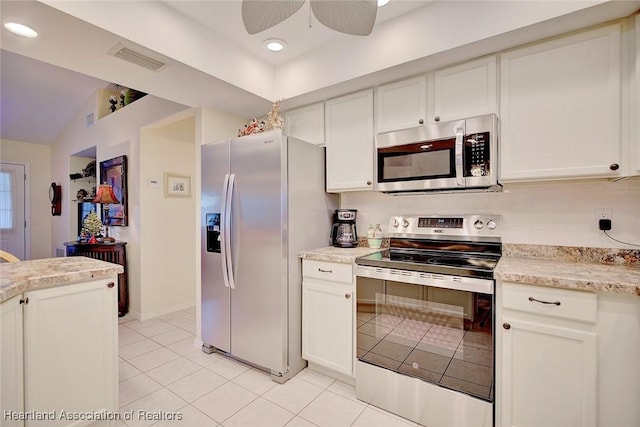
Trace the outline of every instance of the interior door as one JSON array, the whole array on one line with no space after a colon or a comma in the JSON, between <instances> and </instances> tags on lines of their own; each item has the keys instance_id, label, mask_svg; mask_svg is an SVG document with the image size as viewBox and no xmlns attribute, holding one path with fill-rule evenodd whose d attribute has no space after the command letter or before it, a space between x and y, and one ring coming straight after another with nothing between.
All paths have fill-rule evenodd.
<instances>
[{"instance_id":1,"label":"interior door","mask_svg":"<svg viewBox=\"0 0 640 427\"><path fill-rule=\"evenodd\" d=\"M201 330L203 343L227 352L231 352L230 323L230 289L226 284L223 275L223 262L219 242L212 242L211 238L227 238L220 233L207 235L207 226L214 228L216 224L208 222L213 222L218 214L218 227L220 227L224 207L223 200L223 187L225 183L225 176L229 171L229 144L228 140L218 143L203 145L201 156L201 171L202 176L201 185L202 191L201 202Z\"/></svg>"},{"instance_id":2,"label":"interior door","mask_svg":"<svg viewBox=\"0 0 640 427\"><path fill-rule=\"evenodd\" d=\"M287 284L286 268L287 260L284 251L283 235L287 232L284 214L286 210L286 190L283 186L287 179L283 175L282 136L278 133L272 132L231 141L231 171L235 178L232 201L232 232L231 249L235 287L231 292L232 355L278 372L283 372L286 365L285 347L287 316L286 292Z\"/></svg>"},{"instance_id":3,"label":"interior door","mask_svg":"<svg viewBox=\"0 0 640 427\"><path fill-rule=\"evenodd\" d=\"M25 213L26 207L25 186L26 174L24 165L7 163L2 162L0 170L0 248L16 256L22 260L27 259L26 246L26 222Z\"/></svg>"}]
</instances>

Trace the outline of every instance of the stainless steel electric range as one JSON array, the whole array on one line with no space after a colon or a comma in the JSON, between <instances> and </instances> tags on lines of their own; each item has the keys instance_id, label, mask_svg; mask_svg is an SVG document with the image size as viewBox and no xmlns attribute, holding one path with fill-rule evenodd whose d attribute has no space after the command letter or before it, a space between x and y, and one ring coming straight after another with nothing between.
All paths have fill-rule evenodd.
<instances>
[{"instance_id":1,"label":"stainless steel electric range","mask_svg":"<svg viewBox=\"0 0 640 427\"><path fill-rule=\"evenodd\" d=\"M494 269L501 255L501 217L496 215L418 216L393 216L389 221L388 234L390 245L388 251L356 259L357 354L356 371L356 394L359 399L430 427L492 426L494 417Z\"/></svg>"}]
</instances>

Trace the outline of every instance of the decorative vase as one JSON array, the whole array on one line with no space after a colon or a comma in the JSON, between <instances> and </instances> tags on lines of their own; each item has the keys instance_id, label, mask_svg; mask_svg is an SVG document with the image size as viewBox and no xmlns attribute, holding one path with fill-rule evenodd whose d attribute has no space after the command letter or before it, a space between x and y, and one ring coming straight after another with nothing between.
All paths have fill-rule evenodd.
<instances>
[{"instance_id":1,"label":"decorative vase","mask_svg":"<svg viewBox=\"0 0 640 427\"><path fill-rule=\"evenodd\" d=\"M368 246L371 248L376 248L376 249L381 247L383 234L381 229L380 224L370 224L367 232L367 236Z\"/></svg>"}]
</instances>

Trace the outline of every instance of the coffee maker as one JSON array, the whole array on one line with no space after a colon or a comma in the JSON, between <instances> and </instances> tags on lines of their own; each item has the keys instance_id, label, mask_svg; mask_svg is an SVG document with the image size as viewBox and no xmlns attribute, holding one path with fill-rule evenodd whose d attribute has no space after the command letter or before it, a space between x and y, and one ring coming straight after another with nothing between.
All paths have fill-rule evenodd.
<instances>
[{"instance_id":1,"label":"coffee maker","mask_svg":"<svg viewBox=\"0 0 640 427\"><path fill-rule=\"evenodd\" d=\"M331 235L331 244L336 247L349 248L358 247L356 225L356 219L357 209L336 209L333 218L333 223Z\"/></svg>"}]
</instances>

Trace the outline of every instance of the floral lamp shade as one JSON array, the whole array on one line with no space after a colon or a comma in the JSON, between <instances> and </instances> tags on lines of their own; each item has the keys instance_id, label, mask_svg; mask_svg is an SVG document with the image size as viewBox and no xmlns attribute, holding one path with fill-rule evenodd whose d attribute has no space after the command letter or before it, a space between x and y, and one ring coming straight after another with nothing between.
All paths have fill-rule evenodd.
<instances>
[{"instance_id":1,"label":"floral lamp shade","mask_svg":"<svg viewBox=\"0 0 640 427\"><path fill-rule=\"evenodd\" d=\"M92 201L92 203L111 204L118 204L120 203L117 198L115 194L112 186L108 184L101 184L97 192L96 197Z\"/></svg>"}]
</instances>

